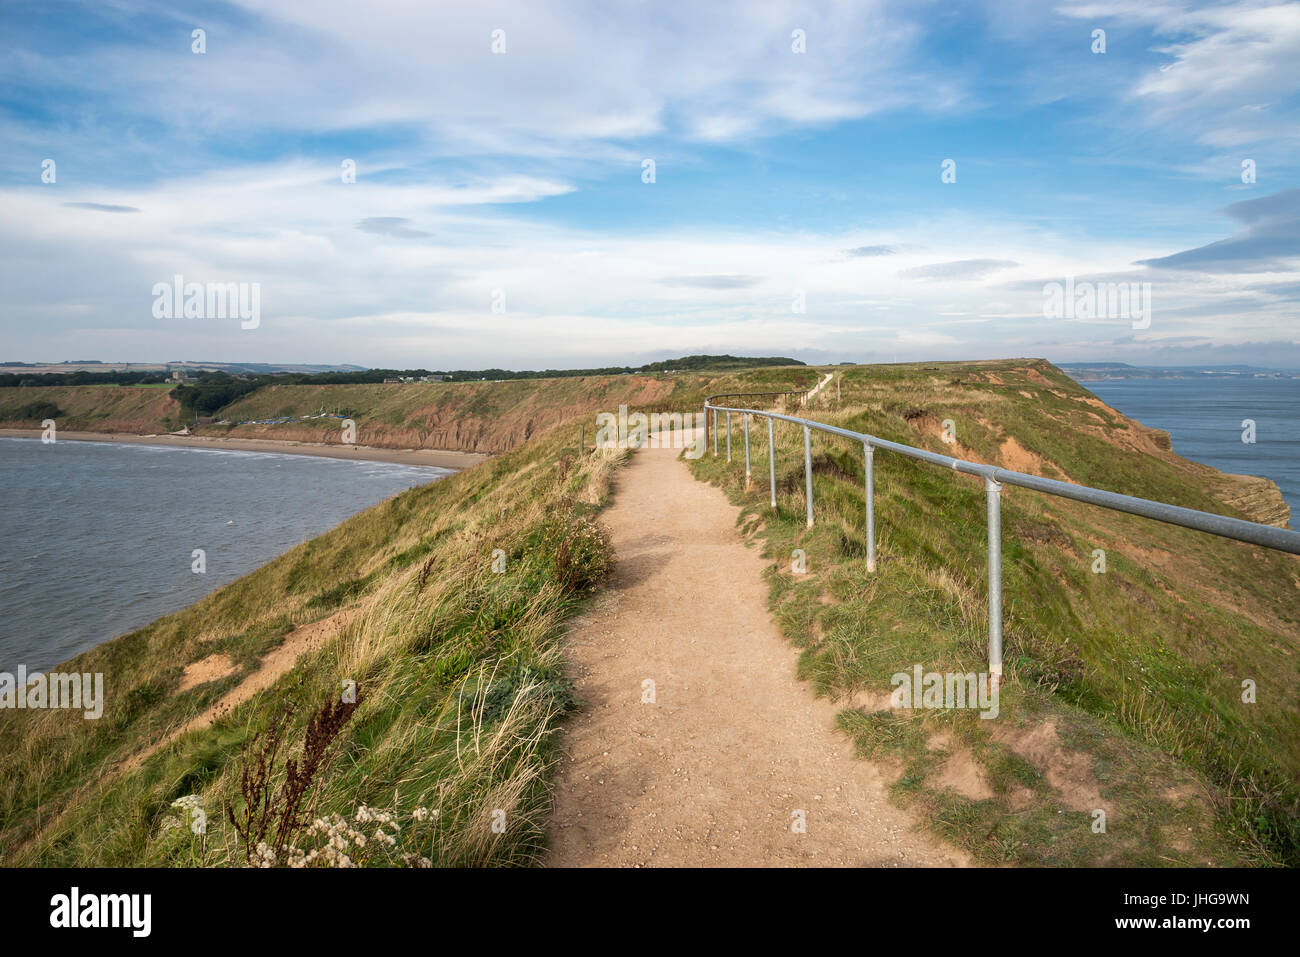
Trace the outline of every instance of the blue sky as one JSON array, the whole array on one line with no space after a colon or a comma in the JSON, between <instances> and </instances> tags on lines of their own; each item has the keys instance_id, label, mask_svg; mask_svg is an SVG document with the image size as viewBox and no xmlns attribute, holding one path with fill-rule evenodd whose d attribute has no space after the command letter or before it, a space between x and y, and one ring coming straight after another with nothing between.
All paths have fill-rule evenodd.
<instances>
[{"instance_id":1,"label":"blue sky","mask_svg":"<svg viewBox=\"0 0 1300 957\"><path fill-rule=\"evenodd\" d=\"M377 366L526 367L625 364L696 352L789 355L815 362L1042 356L1059 361L1300 366L1300 68L1300 5L1246 2L958 3L366 3L315 0L182 4L129 0L47 2L0 5L0 358L349 362ZM255 329L218 318L156 319L152 287L180 273L191 283L259 283L261 318ZM1150 284L1150 322L1045 317L1044 284L1066 281ZM341 182L345 159L356 161L356 183ZM205 31L206 52L192 52L193 30ZM43 161L55 160L55 182L42 182ZM505 52L493 53L493 30L504 30ZM655 161L655 182L642 182L644 160ZM955 162L955 183L940 179L947 159ZM1254 161L1255 182L1242 182L1244 160Z\"/></svg>"}]
</instances>

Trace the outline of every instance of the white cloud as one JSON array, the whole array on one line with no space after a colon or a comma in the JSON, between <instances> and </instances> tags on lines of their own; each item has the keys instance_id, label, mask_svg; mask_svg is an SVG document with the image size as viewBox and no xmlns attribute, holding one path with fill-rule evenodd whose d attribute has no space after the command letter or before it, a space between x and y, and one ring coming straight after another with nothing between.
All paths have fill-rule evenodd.
<instances>
[{"instance_id":1,"label":"white cloud","mask_svg":"<svg viewBox=\"0 0 1300 957\"><path fill-rule=\"evenodd\" d=\"M1258 338L1300 316L1300 306L1241 277L1136 269L1129 264L1150 252L1149 244L1101 242L955 215L873 232L790 233L669 228L660 232L620 235L548 224L512 215L501 197L557 195L564 183L482 179L461 190L444 183L337 183L331 170L304 163L240 169L86 197L83 201L135 207L140 212L117 216L64 205L69 193L36 187L0 191L0 201L15 214L0 247L0 288L5 289L9 347L26 358L66 358L90 348L107 358L259 359L441 367L607 364L638 356L711 351L864 357L998 355L1048 334L1109 343L1117 332L1114 324L1056 324L1042 318L1042 284L1068 276L1152 280L1155 309L1152 335L1201 335L1223 343ZM253 331L201 320L155 320L150 313L152 285L179 273L191 281L260 282L263 322ZM999 268L964 269L962 282L934 282L924 267L973 262ZM898 252L885 256L846 256L844 251L876 246L883 237ZM1278 272L1261 279L1281 288L1296 277ZM358 230L366 222L400 223L401 229ZM505 314L491 311L497 290L504 292ZM806 298L806 313L791 308L797 289Z\"/></svg>"},{"instance_id":2,"label":"white cloud","mask_svg":"<svg viewBox=\"0 0 1300 957\"><path fill-rule=\"evenodd\" d=\"M799 134L772 150L755 140L891 111L943 113L1003 94L971 82L987 76L1018 91L1006 100L1015 109L1066 95L1018 81L1023 63L995 49L956 64L934 61L926 24L938 8L873 3L596 4L357 2L338 0L243 0L207 11L208 54L189 53L190 19L153 0L120 0L93 13L141 25L120 42L14 52L0 62L0 83L32 84L79 106L39 129L7 115L1 129L30 182L35 156L60 156L59 186L0 189L8 220L0 245L7 346L25 358L63 358L96 346L119 358L278 359L398 365L536 365L623 361L630 355L715 351L864 356L895 349L956 357L1055 340L1104 347L1117 332L1107 325L1055 327L1041 319L1041 285L1068 275L1151 279L1158 304L1152 336L1198 336L1226 344L1295 322L1298 307L1282 292L1295 274L1214 277L1132 267L1194 244L1096 238L1052 207L1033 220L994 215L963 185L935 200L914 190L916 208L858 229L833 213L813 227L756 228L739 217L726 226L627 226L614 207L603 227L558 226L546 213L601 202L569 195L624 171L635 185L644 154L726 189L763 191L762 172L743 180L708 162L724 143L775 169L803 159ZM1209 178L1234 173L1232 146L1283 127L1272 104L1297 89L1298 7L1120 2L1012 8L1034 27L1011 31L1006 7L988 7L989 35L1030 46L1064 23L1084 50L1081 19L1142 30L1144 50L1153 31L1172 70L1145 69L1145 56L1098 63L1143 106L1145 120L1219 145L1217 160L1189 154L1184 170ZM194 280L262 282L264 322L254 334L153 320L149 288L179 272ZM814 207L846 205L858 170L806 185ZM1188 218L1187 210L1130 197L1115 201L1128 221ZM212 156L335 156L232 166ZM1033 59L1060 74L1056 32ZM357 183L340 182L342 158L358 160ZM506 30L507 54L491 53L491 30ZM790 32L805 30L807 53L791 52ZM493 291L504 290L507 314L490 312ZM807 313L791 311L796 289L807 297ZM1072 185L1051 195L1066 209Z\"/></svg>"},{"instance_id":3,"label":"white cloud","mask_svg":"<svg viewBox=\"0 0 1300 957\"><path fill-rule=\"evenodd\" d=\"M1148 109L1147 122L1166 127L1182 127L1201 143L1221 148L1242 147L1265 141L1300 142L1300 133L1290 124L1282 124L1268 114L1270 105L1284 102L1300 90L1300 4L1247 1L1214 4L1152 3L1139 0L1059 6L1058 12L1073 18L1123 26L1143 24L1168 41L1153 47L1166 61L1145 71L1132 87L1132 95Z\"/></svg>"},{"instance_id":4,"label":"white cloud","mask_svg":"<svg viewBox=\"0 0 1300 957\"><path fill-rule=\"evenodd\" d=\"M246 136L256 130L346 131L398 126L418 131L443 152L585 155L591 142L623 141L668 133L712 142L853 118L903 105L931 108L934 91L911 83L905 66L922 32L918 25L880 0L849 4L778 2L551 4L482 0L474 4L336 0L235 0L239 17L215 9L153 33L132 31L143 47L119 44L63 51L22 51L0 67L0 79L45 83L90 94L105 108L143 117L169 117L176 135L191 134L196 148L204 135ZM121 10L182 20L156 0L118 0ZM208 30L206 54L189 52L190 19ZM791 32L805 30L807 53L792 52ZM504 30L506 53L492 53L494 30Z\"/></svg>"}]
</instances>

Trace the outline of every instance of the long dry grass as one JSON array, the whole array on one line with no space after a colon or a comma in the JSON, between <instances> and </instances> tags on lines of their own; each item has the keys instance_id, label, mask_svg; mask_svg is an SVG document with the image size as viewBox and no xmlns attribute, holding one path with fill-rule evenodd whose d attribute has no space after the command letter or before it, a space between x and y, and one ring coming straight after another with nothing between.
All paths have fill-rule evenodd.
<instances>
[{"instance_id":1,"label":"long dry grass","mask_svg":"<svg viewBox=\"0 0 1300 957\"><path fill-rule=\"evenodd\" d=\"M102 722L83 722L58 712L6 714L0 720L9 747L0 758L0 842L7 865L241 865L246 857L224 812L240 802L241 743L294 703L301 706L285 740L300 740L306 715L354 682L361 704L342 732L337 756L309 798L314 816L352 821L376 807L407 826L398 844L405 857L382 853L375 841L349 858L356 864L514 865L534 860L543 847L556 730L575 702L563 672L560 641L565 623L606 572L608 549L592 517L607 494L609 477L623 457L621 452L578 453L576 423L540 437L508 455L382 503L179 614L82 655L65 668L105 672L111 692ZM126 763L241 681L297 625L342 609L356 609L342 629L269 688L203 729L178 737L135 765ZM179 693L182 667L218 651L241 662L234 675ZM202 837L175 826L173 801L195 794L208 819Z\"/></svg>"}]
</instances>

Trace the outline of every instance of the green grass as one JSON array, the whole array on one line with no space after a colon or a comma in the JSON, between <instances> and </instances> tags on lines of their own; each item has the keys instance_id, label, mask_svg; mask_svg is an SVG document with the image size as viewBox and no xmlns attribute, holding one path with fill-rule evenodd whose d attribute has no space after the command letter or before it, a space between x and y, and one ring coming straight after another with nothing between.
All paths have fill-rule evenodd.
<instances>
[{"instance_id":1,"label":"green grass","mask_svg":"<svg viewBox=\"0 0 1300 957\"><path fill-rule=\"evenodd\" d=\"M825 370L773 368L715 376L642 376L409 386L274 387L249 398L257 416L318 410L328 389L356 404L359 425L382 437L389 421L434 432L440 414L516 450L373 507L183 611L80 655L67 669L105 673L108 705L97 723L58 712L0 712L0 862L31 865L242 864L224 808L239 804L240 744L297 703L291 734L299 737L308 711L355 680L363 698L317 795L317 813L352 815L360 804L392 810L403 825L402 848L440 865L503 865L535 862L544 846L556 731L574 701L560 661L563 626L600 580L609 556L592 522L619 456L576 452L579 421L592 442L595 410L693 411L707 393L809 388ZM735 436L733 464L706 456L696 474L726 488L770 559L771 608L785 634L801 649L800 673L821 694L843 702L839 723L860 751L894 773L892 794L942 836L986 863L1073 865L1295 863L1300 711L1297 701L1300 565L1294 558L1011 488L1003 500L1006 685L997 722L967 712L872 710L896 670L983 671L986 651L984 490L975 480L877 452L878 572L864 570L861 448L815 438L816 527L803 528L802 433L778 428L778 513L767 508L765 427L753 429L754 488L743 489L743 443ZM945 453L936 424L953 418L962 455L997 462L1012 435L1047 475L1242 517L1221 498L1233 481L1171 454L1158 436L1089 401L1090 396L1047 363L1013 362L846 368L808 412L812 417ZM298 629L338 614L341 629L258 697L135 762L145 750L221 699ZM204 840L168 825L176 798L201 794L210 827ZM179 692L184 667L218 653L235 666L227 677ZM953 769L976 769L982 790L952 783ZM401 863L373 847L356 858L366 864ZM1240 682L1258 681L1259 703L1241 704ZM808 574L790 573L793 548L807 552ZM1107 833L1092 832L1094 805L1107 811ZM1107 573L1091 573L1095 548L1107 551ZM503 574L490 569L496 548L507 556ZM418 824L410 817L417 807L439 812ZM52 391L16 389L26 403ZM495 811L505 812L505 833L492 830Z\"/></svg>"},{"instance_id":2,"label":"green grass","mask_svg":"<svg viewBox=\"0 0 1300 957\"><path fill-rule=\"evenodd\" d=\"M355 419L358 444L385 447L414 447L496 452L514 448L563 421L571 421L576 435L580 422L586 422L586 442L593 442L595 414L602 412L616 413L621 403L644 412L694 412L702 409L704 398L737 379L732 373L666 373L408 384L274 385L262 388L222 408L215 418L228 424L199 426L198 434L326 442L339 441L341 420L331 419L301 421L301 417L328 411ZM765 369L762 374L811 385L812 373L801 367ZM236 424L283 417L300 417L295 421L268 425Z\"/></svg>"},{"instance_id":3,"label":"green grass","mask_svg":"<svg viewBox=\"0 0 1300 957\"><path fill-rule=\"evenodd\" d=\"M179 404L171 395L172 385L117 386L106 385L21 387L0 389L0 426L20 428L40 428L40 419L25 414L24 410L37 404L48 403L57 406L61 413L56 420L59 429L135 433L152 433L177 428L182 418Z\"/></svg>"},{"instance_id":4,"label":"green grass","mask_svg":"<svg viewBox=\"0 0 1300 957\"><path fill-rule=\"evenodd\" d=\"M8 746L0 757L0 842L4 864L53 866L230 865L244 862L224 809L240 805L241 742L297 704L290 738L299 739L308 712L355 680L362 703L344 730L336 761L317 789L316 814L353 816L360 805L389 809L405 827L404 848L441 866L517 864L534 860L543 848L555 731L574 701L559 658L563 624L602 578L609 556L592 520L622 453L576 454L568 425L505 456L377 505L185 610L79 656L61 669L105 673L107 699L104 717L95 723L60 711L3 713L0 732ZM183 734L125 771L122 764L209 706L248 675L295 629L342 608L351 615L341 630L260 695L218 718L209 729ZM189 794L201 795L209 825L204 840L168 826L172 801ZM184 666L217 653L231 657L236 671L222 680L178 691ZM372 843L357 859L389 864ZM437 813L418 826L410 819L417 806ZM505 571L491 570L496 548L506 555ZM491 829L496 811L504 811L504 832Z\"/></svg>"},{"instance_id":5,"label":"green grass","mask_svg":"<svg viewBox=\"0 0 1300 957\"><path fill-rule=\"evenodd\" d=\"M876 452L879 571L866 572L862 448L814 433L815 528L804 528L802 431L778 425L778 513L768 509L766 424L755 422L751 448L755 486L744 490L742 437L733 435L733 464L708 456L694 465L698 477L718 483L743 507L742 522L757 530L771 566L771 606L786 636L802 650L800 672L820 694L846 702L840 721L864 754L886 758L899 773L892 792L940 833L988 863L1050 864L1299 863L1296 780L1300 779L1300 707L1297 703L1300 565L1294 557L1011 488L1003 501L1005 663L1008 677L999 720L983 722L970 712L872 710L853 701L889 692L891 675L921 663L927 671L987 671L986 536L982 483L880 451ZM1245 518L1214 495L1229 480L1168 453L1156 435L1086 401L1092 396L1045 362L1014 362L844 369L838 408L833 383L807 416L851 429L948 454L998 463L1008 436L1038 457L1032 472ZM1049 751L1089 788L1109 820L1106 834L1094 834L1084 798L1044 781L1050 757L1027 763L1023 736L1047 722L1057 727ZM978 767L989 788L980 796L944 784L943 768L954 756ZM1256 705L1241 702L1241 680L1253 677L1262 689ZM952 418L960 449L941 443L937 424ZM793 549L807 552L808 574L791 573ZM1106 551L1107 573L1092 573L1094 548Z\"/></svg>"}]
</instances>

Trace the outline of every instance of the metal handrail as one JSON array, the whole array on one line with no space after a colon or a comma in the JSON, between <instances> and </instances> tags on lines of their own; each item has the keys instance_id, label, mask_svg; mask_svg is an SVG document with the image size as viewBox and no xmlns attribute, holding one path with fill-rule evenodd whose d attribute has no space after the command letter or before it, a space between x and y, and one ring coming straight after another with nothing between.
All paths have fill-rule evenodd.
<instances>
[{"instance_id":1,"label":"metal handrail","mask_svg":"<svg viewBox=\"0 0 1300 957\"><path fill-rule=\"evenodd\" d=\"M706 415L705 419L706 437L706 445L708 441L709 421L707 410L713 400L723 398L743 397L756 398L760 397L793 395L806 396L809 390L789 390L785 391L756 392L752 393L724 393L706 397ZM712 424L713 448L714 456L718 454L717 439L718 432L717 413L715 409ZM730 438L730 415L728 411L727 416L728 435L727 446L728 463L731 461ZM748 443L747 445L747 464L748 462Z\"/></svg>"},{"instance_id":2,"label":"metal handrail","mask_svg":"<svg viewBox=\"0 0 1300 957\"><path fill-rule=\"evenodd\" d=\"M1026 488L1292 554L1300 554L1300 532L1092 488L951 457L823 423L771 411L713 405L714 399L742 397L747 394L733 393L706 397L705 412L714 412L714 454L717 454L717 412L726 412L728 458L730 462L730 419L732 412L744 415L746 456L746 483L750 481L749 420L752 415L768 419L770 506L776 508L774 423L777 419L803 427L804 436L806 520L809 528L814 524L811 454L811 431L818 431L859 442L864 446L867 570L875 572L874 451L878 448L984 479L987 499L989 595L989 672L998 681L1002 673L1001 556L1000 498L1003 484ZM774 393L754 393L757 397Z\"/></svg>"}]
</instances>

